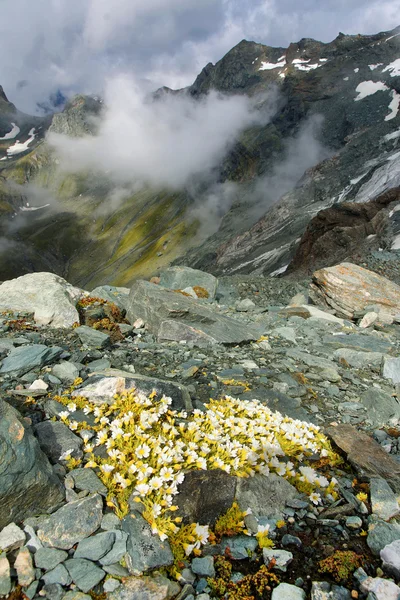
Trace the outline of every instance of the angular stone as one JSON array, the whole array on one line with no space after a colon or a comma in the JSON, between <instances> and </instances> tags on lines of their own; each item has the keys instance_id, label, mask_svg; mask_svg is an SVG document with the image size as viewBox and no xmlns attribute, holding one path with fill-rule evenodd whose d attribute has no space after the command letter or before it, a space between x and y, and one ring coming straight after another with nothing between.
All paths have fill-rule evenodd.
<instances>
[{"instance_id":1,"label":"angular stone","mask_svg":"<svg viewBox=\"0 0 400 600\"><path fill-rule=\"evenodd\" d=\"M400 464L387 454L375 440L364 433L359 431L352 426L347 424L343 424L336 427L329 427L325 432L336 444L340 448L347 454L348 459L355 467L360 476L368 478L375 477L380 477L387 480L395 491L400 495Z\"/></svg>"},{"instance_id":2,"label":"angular stone","mask_svg":"<svg viewBox=\"0 0 400 600\"><path fill-rule=\"evenodd\" d=\"M220 549L219 553L223 556L228 548L231 555L234 560L246 560L253 555L258 546L258 543L255 537L244 535L237 535L239 536L228 537L224 537L221 542L221 543L216 547Z\"/></svg>"},{"instance_id":3,"label":"angular stone","mask_svg":"<svg viewBox=\"0 0 400 600\"><path fill-rule=\"evenodd\" d=\"M369 523L367 540L367 544L371 550L375 555L379 555L382 549L393 542L400 539L400 525L394 522L390 523L377 519L374 519Z\"/></svg>"},{"instance_id":4,"label":"angular stone","mask_svg":"<svg viewBox=\"0 0 400 600\"><path fill-rule=\"evenodd\" d=\"M121 309L126 309L126 303L129 293L129 288L112 286L107 285L103 285L95 288L91 291L90 295L93 297L100 298L109 302L113 303Z\"/></svg>"},{"instance_id":5,"label":"angular stone","mask_svg":"<svg viewBox=\"0 0 400 600\"><path fill-rule=\"evenodd\" d=\"M379 371L383 360L383 354L376 352L361 352L345 348L340 348L334 351L334 357L340 362L345 361L343 362L357 369L365 369L371 367L375 367L375 369Z\"/></svg>"},{"instance_id":6,"label":"angular stone","mask_svg":"<svg viewBox=\"0 0 400 600\"><path fill-rule=\"evenodd\" d=\"M395 384L400 383L400 358L385 357L383 365L383 377L390 380Z\"/></svg>"},{"instance_id":7,"label":"angular stone","mask_svg":"<svg viewBox=\"0 0 400 600\"><path fill-rule=\"evenodd\" d=\"M249 299L243 299L236 304L236 310L239 312L247 312L253 310L256 306L254 302Z\"/></svg>"},{"instance_id":8,"label":"angular stone","mask_svg":"<svg viewBox=\"0 0 400 600\"><path fill-rule=\"evenodd\" d=\"M25 542L26 537L24 532L14 523L10 523L10 524L3 528L0 534L0 551L8 552L19 548L23 546Z\"/></svg>"},{"instance_id":9,"label":"angular stone","mask_svg":"<svg viewBox=\"0 0 400 600\"><path fill-rule=\"evenodd\" d=\"M361 320L359 324L360 329L361 328L367 328L369 327L376 322L378 318L378 314L373 311L369 311L371 312L367 312Z\"/></svg>"},{"instance_id":10,"label":"angular stone","mask_svg":"<svg viewBox=\"0 0 400 600\"><path fill-rule=\"evenodd\" d=\"M57 359L62 353L64 349L57 347L51 347L40 344L29 344L31 345L21 346L11 351L7 357L3 360L0 373L16 373L22 375L33 369L42 367Z\"/></svg>"},{"instance_id":11,"label":"angular stone","mask_svg":"<svg viewBox=\"0 0 400 600\"><path fill-rule=\"evenodd\" d=\"M59 462L61 455L68 450L72 450L71 455L75 458L80 458L84 455L81 450L83 443L82 439L76 435L61 421L43 421L35 425L33 429L42 450L48 457L53 464Z\"/></svg>"},{"instance_id":12,"label":"angular stone","mask_svg":"<svg viewBox=\"0 0 400 600\"><path fill-rule=\"evenodd\" d=\"M360 588L362 592L368 593L376 600L399 600L400 596L400 587L391 581L377 577L375 578L369 577L361 583Z\"/></svg>"},{"instance_id":13,"label":"angular stone","mask_svg":"<svg viewBox=\"0 0 400 600\"><path fill-rule=\"evenodd\" d=\"M62 600L92 600L92 596L83 593L75 590L73 590L68 592L63 596Z\"/></svg>"},{"instance_id":14,"label":"angular stone","mask_svg":"<svg viewBox=\"0 0 400 600\"><path fill-rule=\"evenodd\" d=\"M251 510L251 514L256 518L263 517L274 518L280 518L284 512L286 503L289 500L299 498L299 494L295 488L287 481L283 477L273 474L266 476L257 474L253 477L237 479L236 494L236 499L242 511Z\"/></svg>"},{"instance_id":15,"label":"angular stone","mask_svg":"<svg viewBox=\"0 0 400 600\"><path fill-rule=\"evenodd\" d=\"M79 371L77 367L73 363L65 361L53 366L52 370L52 374L63 382L72 383L75 379L79 377Z\"/></svg>"},{"instance_id":16,"label":"angular stone","mask_svg":"<svg viewBox=\"0 0 400 600\"><path fill-rule=\"evenodd\" d=\"M65 505L58 510L41 523L37 533L40 540L47 546L68 550L74 545L92 534L99 528L102 518L103 501L100 495L96 494L91 496L71 502Z\"/></svg>"},{"instance_id":17,"label":"angular stone","mask_svg":"<svg viewBox=\"0 0 400 600\"><path fill-rule=\"evenodd\" d=\"M94 561L97 561L109 552L114 544L115 536L113 532L104 532L84 539L80 541L74 554L74 558L83 558Z\"/></svg>"},{"instance_id":18,"label":"angular stone","mask_svg":"<svg viewBox=\"0 0 400 600\"><path fill-rule=\"evenodd\" d=\"M129 536L127 543L126 563L131 574L135 575L139 575L147 571L171 565L174 559L171 549L167 541L162 542L158 535L153 535L149 524L143 518L139 513L129 515L122 520L122 528Z\"/></svg>"},{"instance_id":19,"label":"angular stone","mask_svg":"<svg viewBox=\"0 0 400 600\"><path fill-rule=\"evenodd\" d=\"M121 584L118 580L110 578L105 581L103 587L104 591L107 593L115 591Z\"/></svg>"},{"instance_id":20,"label":"angular stone","mask_svg":"<svg viewBox=\"0 0 400 600\"><path fill-rule=\"evenodd\" d=\"M128 301L127 316L131 323L140 317L144 320L150 332L158 336L161 326L164 321L174 320L184 325L197 329L220 343L233 344L257 340L262 332L262 328L235 320L222 314L214 307L207 306L168 289L143 281L137 281L132 287Z\"/></svg>"},{"instance_id":21,"label":"angular stone","mask_svg":"<svg viewBox=\"0 0 400 600\"><path fill-rule=\"evenodd\" d=\"M17 572L18 582L22 587L28 587L35 579L35 571L33 565L32 558L28 548L24 545L19 551L15 561L14 566Z\"/></svg>"},{"instance_id":22,"label":"angular stone","mask_svg":"<svg viewBox=\"0 0 400 600\"><path fill-rule=\"evenodd\" d=\"M116 563L122 559L126 553L128 536L124 531L114 530L112 533L114 537L114 542L112 547L109 552L104 555L99 561L102 566L107 566L112 565Z\"/></svg>"},{"instance_id":23,"label":"angular stone","mask_svg":"<svg viewBox=\"0 0 400 600\"><path fill-rule=\"evenodd\" d=\"M174 266L162 270L160 274L160 286L174 290L182 290L187 287L193 287L197 286L206 290L208 294L208 298L212 300L215 298L218 282L217 278L209 273L183 266Z\"/></svg>"},{"instance_id":24,"label":"angular stone","mask_svg":"<svg viewBox=\"0 0 400 600\"><path fill-rule=\"evenodd\" d=\"M341 586L332 585L327 582L313 582L311 592L311 600L351 600L350 592L345 588Z\"/></svg>"},{"instance_id":25,"label":"angular stone","mask_svg":"<svg viewBox=\"0 0 400 600\"><path fill-rule=\"evenodd\" d=\"M63 585L70 585L71 581L72 581L70 576L64 564L58 564L55 568L47 572L42 576L42 580L44 581L46 585L58 584Z\"/></svg>"},{"instance_id":26,"label":"angular stone","mask_svg":"<svg viewBox=\"0 0 400 600\"><path fill-rule=\"evenodd\" d=\"M68 475L73 479L75 489L78 491L88 491L90 494L97 493L104 495L108 494L107 493L107 489L100 479L92 469L88 468L77 468L69 471Z\"/></svg>"},{"instance_id":27,"label":"angular stone","mask_svg":"<svg viewBox=\"0 0 400 600\"><path fill-rule=\"evenodd\" d=\"M158 333L158 340L163 341L190 342L195 346L199 348L206 348L214 345L219 342L213 337L205 333L198 328L178 321L170 320L166 320L161 323Z\"/></svg>"},{"instance_id":28,"label":"angular stone","mask_svg":"<svg viewBox=\"0 0 400 600\"><path fill-rule=\"evenodd\" d=\"M305 600L306 596L305 592L300 588L294 585L289 584L285 583L280 583L272 592L271 600Z\"/></svg>"},{"instance_id":29,"label":"angular stone","mask_svg":"<svg viewBox=\"0 0 400 600\"><path fill-rule=\"evenodd\" d=\"M34 555L35 566L42 569L46 571L54 569L56 566L64 561L68 558L68 553L64 551L53 548L39 548Z\"/></svg>"},{"instance_id":30,"label":"angular stone","mask_svg":"<svg viewBox=\"0 0 400 600\"><path fill-rule=\"evenodd\" d=\"M81 289L74 287L58 275L45 272L27 274L12 280L6 281L0 285L0 311L6 309L17 311L33 312L36 323L43 325L50 325L56 328L71 327L75 322L79 322L79 316L75 307L83 293Z\"/></svg>"},{"instance_id":31,"label":"angular stone","mask_svg":"<svg viewBox=\"0 0 400 600\"><path fill-rule=\"evenodd\" d=\"M57 507L64 497L64 488L53 471L47 458L40 448L38 442L24 422L18 412L8 404L0 399L0 507L0 529L15 520L19 521L28 517Z\"/></svg>"},{"instance_id":32,"label":"angular stone","mask_svg":"<svg viewBox=\"0 0 400 600\"><path fill-rule=\"evenodd\" d=\"M110 345L110 336L102 332L87 326L80 326L75 329L75 332L78 336L82 344L84 344L92 348L97 348L101 349L106 347Z\"/></svg>"},{"instance_id":33,"label":"angular stone","mask_svg":"<svg viewBox=\"0 0 400 600\"><path fill-rule=\"evenodd\" d=\"M211 578L215 577L214 561L212 556L206 556L200 558L196 557L192 560L191 567L192 572L201 577L211 577Z\"/></svg>"},{"instance_id":34,"label":"angular stone","mask_svg":"<svg viewBox=\"0 0 400 600\"><path fill-rule=\"evenodd\" d=\"M10 565L8 560L5 554L0 554L0 596L6 596L10 593L11 589L11 574Z\"/></svg>"},{"instance_id":35,"label":"angular stone","mask_svg":"<svg viewBox=\"0 0 400 600\"><path fill-rule=\"evenodd\" d=\"M235 498L236 486L237 479L229 475L221 470L218 469L206 471L202 470L198 471L191 471L186 473L184 481L179 487L179 492L174 501L179 508L176 515L182 517L184 523L199 523L202 525L215 525L218 517L225 513L232 505ZM218 495L214 492L218 489Z\"/></svg>"},{"instance_id":36,"label":"angular stone","mask_svg":"<svg viewBox=\"0 0 400 600\"><path fill-rule=\"evenodd\" d=\"M115 395L123 392L127 389L125 383L125 378L121 377L109 377L95 378L89 380L89 383L77 389L72 392L72 397L82 396L96 404L102 404L106 402L111 402Z\"/></svg>"},{"instance_id":37,"label":"angular stone","mask_svg":"<svg viewBox=\"0 0 400 600\"><path fill-rule=\"evenodd\" d=\"M335 266L321 269L313 274L313 279L310 289L310 297L315 303L335 309L340 316L352 319L355 313L365 310L367 306L377 305L393 317L400 312L400 287L389 280L373 272L351 263L342 263Z\"/></svg>"},{"instance_id":38,"label":"angular stone","mask_svg":"<svg viewBox=\"0 0 400 600\"><path fill-rule=\"evenodd\" d=\"M386 425L392 417L400 418L400 405L397 401L396 398L383 391L374 388L367 391L361 396L361 401L363 405L367 410L367 419L373 427L380 427Z\"/></svg>"},{"instance_id":39,"label":"angular stone","mask_svg":"<svg viewBox=\"0 0 400 600\"><path fill-rule=\"evenodd\" d=\"M88 592L98 584L106 575L103 570L88 560L80 558L74 558L66 561L65 565L72 579L72 580L79 589L84 592Z\"/></svg>"},{"instance_id":40,"label":"angular stone","mask_svg":"<svg viewBox=\"0 0 400 600\"><path fill-rule=\"evenodd\" d=\"M355 334L349 333L351 334L342 334L325 336L322 340L324 345L327 345L334 348L347 348L363 352L379 352L383 354L389 353L394 347L392 343L375 335L368 335L356 333Z\"/></svg>"},{"instance_id":41,"label":"angular stone","mask_svg":"<svg viewBox=\"0 0 400 600\"><path fill-rule=\"evenodd\" d=\"M392 575L396 576L396 579L400 579L400 539L398 539L385 546L380 552L380 557L383 563L383 568Z\"/></svg>"},{"instance_id":42,"label":"angular stone","mask_svg":"<svg viewBox=\"0 0 400 600\"><path fill-rule=\"evenodd\" d=\"M146 577L130 577L125 579L122 585L113 592L108 594L108 600L169 600L170 596L169 591L169 587L167 583L159 583L156 578Z\"/></svg>"},{"instance_id":43,"label":"angular stone","mask_svg":"<svg viewBox=\"0 0 400 600\"><path fill-rule=\"evenodd\" d=\"M37 550L42 548L42 545L34 530L32 526L28 525L25 525L24 530L25 534L29 537L28 538L25 543L25 544L30 551L30 552L35 553Z\"/></svg>"},{"instance_id":44,"label":"angular stone","mask_svg":"<svg viewBox=\"0 0 400 600\"><path fill-rule=\"evenodd\" d=\"M113 530L122 528L121 527L121 520L113 513L108 513L104 515L104 516L101 523L101 529L107 531Z\"/></svg>"},{"instance_id":45,"label":"angular stone","mask_svg":"<svg viewBox=\"0 0 400 600\"><path fill-rule=\"evenodd\" d=\"M293 558L293 554L290 552L285 550L268 548L263 548L263 557L264 563L268 566L272 560L276 561L273 568L286 573L288 565L292 562Z\"/></svg>"},{"instance_id":46,"label":"angular stone","mask_svg":"<svg viewBox=\"0 0 400 600\"><path fill-rule=\"evenodd\" d=\"M283 309L279 312L280 315L289 317L294 316L298 316L305 319L313 318L325 321L336 323L343 326L344 322L343 319L339 318L334 315L324 311L317 307L312 305L301 305L297 306L290 306Z\"/></svg>"},{"instance_id":47,"label":"angular stone","mask_svg":"<svg viewBox=\"0 0 400 600\"><path fill-rule=\"evenodd\" d=\"M370 495L372 508L372 512L385 521L387 521L400 512L400 508L397 502L396 497L389 485L383 478L371 478L370 483Z\"/></svg>"}]
</instances>

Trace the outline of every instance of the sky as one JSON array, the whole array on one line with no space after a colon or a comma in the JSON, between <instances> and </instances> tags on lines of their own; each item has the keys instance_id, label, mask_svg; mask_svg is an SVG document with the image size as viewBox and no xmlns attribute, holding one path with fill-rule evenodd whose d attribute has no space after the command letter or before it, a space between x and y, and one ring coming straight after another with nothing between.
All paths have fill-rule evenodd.
<instances>
[{"instance_id":1,"label":"sky","mask_svg":"<svg viewBox=\"0 0 400 600\"><path fill-rule=\"evenodd\" d=\"M190 85L207 62L216 62L243 38L273 46L285 46L304 37L311 37L327 42L335 38L339 32L368 34L391 29L400 24L400 0L38 0L0 0L0 82L9 98L22 110L29 113L37 112L37 105L46 101L60 90L66 97L77 93L102 94L110 80L121 76L134 78L144 90L153 90L163 85L175 88Z\"/></svg>"}]
</instances>

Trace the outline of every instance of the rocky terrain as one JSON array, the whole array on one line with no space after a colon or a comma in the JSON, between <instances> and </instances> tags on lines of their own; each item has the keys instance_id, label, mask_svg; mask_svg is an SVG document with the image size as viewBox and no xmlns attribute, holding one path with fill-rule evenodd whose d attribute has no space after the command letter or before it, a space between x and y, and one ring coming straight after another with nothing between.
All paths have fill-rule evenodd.
<instances>
[{"instance_id":1,"label":"rocky terrain","mask_svg":"<svg viewBox=\"0 0 400 600\"><path fill-rule=\"evenodd\" d=\"M130 288L102 286L87 292L50 273L29 274L0 284L1 333L0 338L0 596L11 599L90 600L165 600L169 599L292 600L400 599L400 403L400 290L397 252L375 252L363 266L347 262L315 271L310 278L241 276L221 277L184 267L164 268L153 281L138 281Z\"/></svg>"}]
</instances>

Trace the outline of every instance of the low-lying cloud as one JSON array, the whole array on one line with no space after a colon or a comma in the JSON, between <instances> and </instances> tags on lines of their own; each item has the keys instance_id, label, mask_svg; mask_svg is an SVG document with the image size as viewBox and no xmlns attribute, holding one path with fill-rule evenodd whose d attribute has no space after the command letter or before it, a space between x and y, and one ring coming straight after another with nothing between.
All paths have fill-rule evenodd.
<instances>
[{"instance_id":1,"label":"low-lying cloud","mask_svg":"<svg viewBox=\"0 0 400 600\"><path fill-rule=\"evenodd\" d=\"M122 184L133 183L153 186L157 188L182 189L197 180L208 179L214 167L218 165L235 142L240 133L249 126L267 124L274 111L274 102L266 102L259 98L249 98L243 95L225 96L213 92L198 101L185 94L179 95L166 94L160 99L154 100L147 98L131 78L120 76L107 84L104 102L106 108L97 125L97 135L80 138L71 138L53 132L48 134L48 141L58 154L62 168L73 172L90 170L102 172L115 183Z\"/></svg>"}]
</instances>

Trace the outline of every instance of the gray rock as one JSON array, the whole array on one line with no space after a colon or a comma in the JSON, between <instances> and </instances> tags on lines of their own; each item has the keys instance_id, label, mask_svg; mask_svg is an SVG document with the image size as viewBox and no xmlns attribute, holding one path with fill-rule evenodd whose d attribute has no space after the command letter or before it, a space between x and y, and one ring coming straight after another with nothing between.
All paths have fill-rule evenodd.
<instances>
[{"instance_id":1,"label":"gray rock","mask_svg":"<svg viewBox=\"0 0 400 600\"><path fill-rule=\"evenodd\" d=\"M103 570L88 560L81 558L74 558L66 561L65 565L75 585L83 592L87 592L96 586L99 582L103 580L106 574Z\"/></svg>"},{"instance_id":2,"label":"gray rock","mask_svg":"<svg viewBox=\"0 0 400 600\"><path fill-rule=\"evenodd\" d=\"M205 289L208 293L210 301L215 298L218 282L217 278L209 273L183 266L175 266L162 270L160 274L160 286L174 290L178 289L183 290L184 288L197 286Z\"/></svg>"},{"instance_id":3,"label":"gray rock","mask_svg":"<svg viewBox=\"0 0 400 600\"><path fill-rule=\"evenodd\" d=\"M177 321L169 319L162 322L158 332L158 341L171 341L192 343L195 346L199 348L205 348L213 346L217 343L216 339L200 330L196 327Z\"/></svg>"},{"instance_id":4,"label":"gray rock","mask_svg":"<svg viewBox=\"0 0 400 600\"><path fill-rule=\"evenodd\" d=\"M107 531L111 530L120 529L121 527L121 522L119 518L113 513L108 513L104 515L104 516L101 523L101 529Z\"/></svg>"},{"instance_id":5,"label":"gray rock","mask_svg":"<svg viewBox=\"0 0 400 600\"><path fill-rule=\"evenodd\" d=\"M400 597L400 587L393 582L388 580L377 577L375 578L369 577L363 581L360 586L361 591L365 593L369 593L369 597L371 596L373 600L398 600Z\"/></svg>"},{"instance_id":6,"label":"gray rock","mask_svg":"<svg viewBox=\"0 0 400 600\"><path fill-rule=\"evenodd\" d=\"M291 552L284 550L267 548L263 548L263 557L264 563L268 566L273 559L276 561L273 568L286 573L288 565L292 562L293 558L293 554Z\"/></svg>"},{"instance_id":7,"label":"gray rock","mask_svg":"<svg viewBox=\"0 0 400 600\"><path fill-rule=\"evenodd\" d=\"M110 578L105 581L103 587L104 591L107 593L115 591L121 584L118 580Z\"/></svg>"},{"instance_id":8,"label":"gray rock","mask_svg":"<svg viewBox=\"0 0 400 600\"><path fill-rule=\"evenodd\" d=\"M148 282L142 281L137 281L132 288L129 297L127 313L128 319L132 322L141 317L147 325L150 332L158 336L163 322L173 320L185 326L193 327L216 341L221 343L234 344L258 339L262 332L262 328L238 321L224 315L215 308L204 305L195 300Z\"/></svg>"},{"instance_id":9,"label":"gray rock","mask_svg":"<svg viewBox=\"0 0 400 600\"><path fill-rule=\"evenodd\" d=\"M341 586L333 585L332 586L326 582L313 582L311 592L311 600L351 600L350 592L345 588Z\"/></svg>"},{"instance_id":10,"label":"gray rock","mask_svg":"<svg viewBox=\"0 0 400 600\"><path fill-rule=\"evenodd\" d=\"M367 335L356 333L352 333L348 334L342 334L325 336L322 340L324 344L334 348L347 348L363 352L376 352L385 354L391 351L393 347L390 341L373 335Z\"/></svg>"},{"instance_id":11,"label":"gray rock","mask_svg":"<svg viewBox=\"0 0 400 600\"><path fill-rule=\"evenodd\" d=\"M127 577L129 576L129 572L127 568L123 567L120 563L114 563L110 565L102 565L103 570L107 573L113 576L120 577Z\"/></svg>"},{"instance_id":12,"label":"gray rock","mask_svg":"<svg viewBox=\"0 0 400 600\"><path fill-rule=\"evenodd\" d=\"M109 302L113 303L121 309L126 309L126 304L127 298L129 294L129 288L112 286L107 285L103 285L95 288L91 292L92 297L100 298Z\"/></svg>"},{"instance_id":13,"label":"gray rock","mask_svg":"<svg viewBox=\"0 0 400 600\"><path fill-rule=\"evenodd\" d=\"M254 302L249 299L243 299L236 304L236 310L239 312L247 312L253 310L256 306Z\"/></svg>"},{"instance_id":14,"label":"gray rock","mask_svg":"<svg viewBox=\"0 0 400 600\"><path fill-rule=\"evenodd\" d=\"M107 493L107 488L102 482L93 470L88 468L78 468L70 471L67 475L73 479L75 489L79 491L88 491L90 494L97 493L104 495L108 494ZM118 517L114 517L118 520L119 521Z\"/></svg>"},{"instance_id":15,"label":"gray rock","mask_svg":"<svg viewBox=\"0 0 400 600\"><path fill-rule=\"evenodd\" d=\"M237 479L236 495L236 499L242 511L244 511L250 508L254 517L282 518L287 500L300 497L297 491L289 482L275 474L271 474L267 477L262 475L255 475L254 477Z\"/></svg>"},{"instance_id":16,"label":"gray rock","mask_svg":"<svg viewBox=\"0 0 400 600\"><path fill-rule=\"evenodd\" d=\"M258 544L257 540L253 537L244 535L239 535L227 538L229 537L224 537L219 546L217 546L220 550L220 554L224 554L228 547L234 560L245 560L252 556L257 548Z\"/></svg>"},{"instance_id":17,"label":"gray rock","mask_svg":"<svg viewBox=\"0 0 400 600\"><path fill-rule=\"evenodd\" d=\"M64 590L61 584L57 583L54 583L50 584L45 584L42 589L41 591L42 595L49 599L54 600L63 600L64 594Z\"/></svg>"},{"instance_id":18,"label":"gray rock","mask_svg":"<svg viewBox=\"0 0 400 600\"><path fill-rule=\"evenodd\" d=\"M305 600L306 596L305 592L300 588L290 584L285 583L281 583L272 591L272 600Z\"/></svg>"},{"instance_id":19,"label":"gray rock","mask_svg":"<svg viewBox=\"0 0 400 600\"><path fill-rule=\"evenodd\" d=\"M32 526L28 525L25 525L24 530L25 534L28 536L26 541L25 544L32 553L36 553L36 551L40 548L42 548L42 545L34 530Z\"/></svg>"},{"instance_id":20,"label":"gray rock","mask_svg":"<svg viewBox=\"0 0 400 600\"><path fill-rule=\"evenodd\" d=\"M26 537L24 532L14 523L10 523L10 524L3 528L0 534L0 551L8 552L19 548L23 546L25 542Z\"/></svg>"},{"instance_id":21,"label":"gray rock","mask_svg":"<svg viewBox=\"0 0 400 600\"><path fill-rule=\"evenodd\" d=\"M75 379L79 377L79 369L71 362L65 361L53 366L52 370L52 374L60 380L67 383L72 383Z\"/></svg>"},{"instance_id":22,"label":"gray rock","mask_svg":"<svg viewBox=\"0 0 400 600\"><path fill-rule=\"evenodd\" d=\"M147 571L171 565L174 559L171 549L167 541L162 542L158 536L152 534L150 526L139 513L126 516L122 522L122 528L128 535L126 560L127 566L131 574L139 575Z\"/></svg>"},{"instance_id":23,"label":"gray rock","mask_svg":"<svg viewBox=\"0 0 400 600\"><path fill-rule=\"evenodd\" d=\"M391 543L397 540L400 540L400 525L396 523L388 523L381 520L374 519L370 521L368 529L367 544L371 550L375 555L379 555L381 550Z\"/></svg>"},{"instance_id":24,"label":"gray rock","mask_svg":"<svg viewBox=\"0 0 400 600\"><path fill-rule=\"evenodd\" d=\"M24 587L28 587L35 579L35 570L33 566L32 558L28 548L25 546L20 549L18 553L15 561L14 566L17 572L18 582L20 586Z\"/></svg>"},{"instance_id":25,"label":"gray rock","mask_svg":"<svg viewBox=\"0 0 400 600\"><path fill-rule=\"evenodd\" d=\"M193 471L186 473L184 481L179 487L179 492L176 497L175 502L178 507L177 515L183 518L184 523L194 523L198 522L202 525L215 525L216 520L231 507L235 497L236 485L236 478L232 477L222 470L217 469L206 471L202 470L198 471ZM218 494L215 494L215 490L218 490Z\"/></svg>"},{"instance_id":26,"label":"gray rock","mask_svg":"<svg viewBox=\"0 0 400 600\"><path fill-rule=\"evenodd\" d=\"M362 525L362 520L360 517L354 516L350 516L346 518L346 527L347 527L354 530L361 529Z\"/></svg>"},{"instance_id":27,"label":"gray rock","mask_svg":"<svg viewBox=\"0 0 400 600\"><path fill-rule=\"evenodd\" d=\"M29 587L24 590L24 593L28 600L33 600L35 596L39 586L39 581L35 580Z\"/></svg>"},{"instance_id":28,"label":"gray rock","mask_svg":"<svg viewBox=\"0 0 400 600\"><path fill-rule=\"evenodd\" d=\"M118 562L125 556L127 549L127 545L128 535L124 532L119 530L115 530L109 533L112 533L114 538L114 542L110 551L103 556L99 561L102 566L108 566Z\"/></svg>"},{"instance_id":29,"label":"gray rock","mask_svg":"<svg viewBox=\"0 0 400 600\"><path fill-rule=\"evenodd\" d=\"M361 396L361 401L367 410L367 418L373 427L379 427L387 424L392 417L400 418L400 405L396 398L385 392L374 388L367 391Z\"/></svg>"},{"instance_id":30,"label":"gray rock","mask_svg":"<svg viewBox=\"0 0 400 600\"><path fill-rule=\"evenodd\" d=\"M370 495L372 507L372 512L384 521L387 521L400 512L400 508L397 502L396 496L386 481L381 478L371 478L370 483Z\"/></svg>"},{"instance_id":31,"label":"gray rock","mask_svg":"<svg viewBox=\"0 0 400 600\"><path fill-rule=\"evenodd\" d=\"M34 312L34 320L41 325L50 325L56 328L71 327L75 322L79 322L79 316L75 306L84 292L80 289L72 286L62 278L52 273L41 272L27 274L12 280L6 281L0 285L0 310L8 309L18 311Z\"/></svg>"},{"instance_id":32,"label":"gray rock","mask_svg":"<svg viewBox=\"0 0 400 600\"><path fill-rule=\"evenodd\" d=\"M206 556L201 558L197 557L192 560L191 566L191 570L197 575L201 577L209 577L214 578L215 574L214 561L212 556Z\"/></svg>"},{"instance_id":33,"label":"gray rock","mask_svg":"<svg viewBox=\"0 0 400 600\"><path fill-rule=\"evenodd\" d=\"M81 343L92 348L97 348L101 349L106 347L110 345L110 336L102 332L87 326L81 326L74 329L79 338Z\"/></svg>"},{"instance_id":34,"label":"gray rock","mask_svg":"<svg viewBox=\"0 0 400 600\"><path fill-rule=\"evenodd\" d=\"M64 349L57 347L51 347L40 344L30 344L32 345L22 346L11 351L7 357L3 360L0 373L17 373L21 375L33 369L42 367L56 360L62 353Z\"/></svg>"},{"instance_id":35,"label":"gray rock","mask_svg":"<svg viewBox=\"0 0 400 600\"><path fill-rule=\"evenodd\" d=\"M296 343L296 332L294 328L290 327L276 327L271 333L272 335L280 337L284 339L293 343Z\"/></svg>"},{"instance_id":36,"label":"gray rock","mask_svg":"<svg viewBox=\"0 0 400 600\"><path fill-rule=\"evenodd\" d=\"M157 580L151 577L130 577L125 580L122 585L113 592L108 594L108 600L169 600L170 597L168 584L164 582L160 584Z\"/></svg>"},{"instance_id":37,"label":"gray rock","mask_svg":"<svg viewBox=\"0 0 400 600\"><path fill-rule=\"evenodd\" d=\"M50 421L43 421L34 426L34 432L39 442L40 447L53 464L59 462L61 455L68 450L72 450L71 455L75 458L80 458L84 455L81 450L83 443L82 439L76 435L63 423L58 421L54 422Z\"/></svg>"},{"instance_id":38,"label":"gray rock","mask_svg":"<svg viewBox=\"0 0 400 600\"><path fill-rule=\"evenodd\" d=\"M72 581L70 576L64 564L58 564L55 568L47 572L42 576L42 580L44 581L46 585L55 584L66 585L70 585L71 581Z\"/></svg>"},{"instance_id":39,"label":"gray rock","mask_svg":"<svg viewBox=\"0 0 400 600\"><path fill-rule=\"evenodd\" d=\"M396 576L396 579L400 579L400 539L398 539L385 546L380 552L380 557L383 563L383 568L392 575Z\"/></svg>"},{"instance_id":40,"label":"gray rock","mask_svg":"<svg viewBox=\"0 0 400 600\"><path fill-rule=\"evenodd\" d=\"M357 351L347 348L340 348L334 351L334 357L339 361L343 361L353 367L357 369L364 369L369 367L373 367L380 369L383 359L383 354L376 352L361 352Z\"/></svg>"},{"instance_id":41,"label":"gray rock","mask_svg":"<svg viewBox=\"0 0 400 600\"><path fill-rule=\"evenodd\" d=\"M88 371L94 373L103 371L105 369L109 369L111 366L111 362L107 359L99 359L89 363L87 366ZM122 324L120 324L120 329Z\"/></svg>"},{"instance_id":42,"label":"gray rock","mask_svg":"<svg viewBox=\"0 0 400 600\"><path fill-rule=\"evenodd\" d=\"M11 589L11 574L10 565L8 560L5 554L0 554L0 596L6 596L10 593Z\"/></svg>"},{"instance_id":43,"label":"gray rock","mask_svg":"<svg viewBox=\"0 0 400 600\"><path fill-rule=\"evenodd\" d=\"M80 541L74 554L74 558L83 558L94 561L97 561L109 552L114 544L115 536L113 532L104 532L87 538Z\"/></svg>"},{"instance_id":44,"label":"gray rock","mask_svg":"<svg viewBox=\"0 0 400 600\"><path fill-rule=\"evenodd\" d=\"M64 551L53 548L39 548L36 552L34 556L34 561L37 568L40 568L46 571L54 569L56 566L64 561L68 558L68 553Z\"/></svg>"},{"instance_id":45,"label":"gray rock","mask_svg":"<svg viewBox=\"0 0 400 600\"><path fill-rule=\"evenodd\" d=\"M101 523L103 503L101 496L97 494L66 504L46 519L41 523L37 533L39 538L44 545L67 550L83 539L89 536L97 530Z\"/></svg>"},{"instance_id":46,"label":"gray rock","mask_svg":"<svg viewBox=\"0 0 400 600\"><path fill-rule=\"evenodd\" d=\"M38 442L21 418L18 412L4 401L0 400L0 452L1 456L0 469L0 529L15 520L19 521L35 514L56 508L64 497L64 489L56 475L55 475L47 458L40 448Z\"/></svg>"},{"instance_id":47,"label":"gray rock","mask_svg":"<svg viewBox=\"0 0 400 600\"><path fill-rule=\"evenodd\" d=\"M68 592L62 597L62 600L92 600L92 597L79 591L73 590Z\"/></svg>"},{"instance_id":48,"label":"gray rock","mask_svg":"<svg viewBox=\"0 0 400 600\"><path fill-rule=\"evenodd\" d=\"M385 357L383 365L383 377L390 380L395 384L400 383L400 358Z\"/></svg>"}]
</instances>

